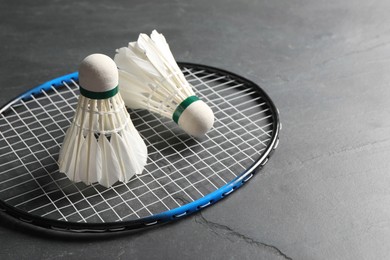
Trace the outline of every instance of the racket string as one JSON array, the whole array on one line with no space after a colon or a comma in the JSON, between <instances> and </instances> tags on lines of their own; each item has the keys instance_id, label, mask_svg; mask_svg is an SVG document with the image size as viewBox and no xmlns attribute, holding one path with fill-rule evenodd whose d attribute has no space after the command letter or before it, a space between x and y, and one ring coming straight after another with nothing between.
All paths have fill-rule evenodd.
<instances>
[{"instance_id":1,"label":"racket string","mask_svg":"<svg viewBox=\"0 0 390 260\"><path fill-rule=\"evenodd\" d=\"M52 156L50 151L48 151L46 147L41 143L39 138L33 133L35 132L31 132L32 134L41 145L53 161L56 162L57 160ZM39 120L32 111L30 111L28 106L26 105L24 101L20 101L31 114L31 116L35 118L40 125L41 123L42 128L45 129L45 127ZM61 128L51 116L48 112L47 114L48 118L52 119L55 124L56 124L64 135L66 133ZM59 149L61 146L50 132L51 131L47 131L47 133L56 143ZM70 199L68 198L67 194L63 192L64 197L66 198L75 209L77 209ZM46 112L45 108L37 101L34 96L30 97L40 106L41 106L42 110ZM61 186L60 187L53 177L52 179L51 177L53 185L54 184L60 188ZM45 167L41 164L41 165L50 176L52 175L48 172L47 172ZM85 220L83 216L79 214L82 219ZM90 203L91 208L93 209L92 205ZM23 122L22 118L19 119ZM77 188L78 187L74 185L74 187L76 187Z\"/></svg>"},{"instance_id":2,"label":"racket string","mask_svg":"<svg viewBox=\"0 0 390 260\"><path fill-rule=\"evenodd\" d=\"M224 97L218 92L215 89L217 88L210 87L208 82L203 82L203 86L204 85L215 95L222 99L225 104L229 104L230 107L234 110L239 113L240 117L242 117L246 119L250 122L252 122L247 116L246 114L242 113L242 111L238 110L236 107L236 105L231 103L232 100L229 100ZM199 78L188 69L185 69L186 71L190 73L190 75L199 80ZM204 97L205 99L210 101L208 95L204 95ZM265 133L266 133L262 127L260 126L255 126L258 127ZM227 116L228 116L224 110L220 110L221 112ZM238 84L234 87L238 88L243 85L239 84ZM245 96L243 95L239 96L241 97L241 98ZM254 90L253 93L255 93ZM263 144L263 145L267 146L264 144ZM237 99L239 98L238 96Z\"/></svg>"},{"instance_id":3,"label":"racket string","mask_svg":"<svg viewBox=\"0 0 390 260\"><path fill-rule=\"evenodd\" d=\"M219 120L219 113L223 114L228 117L228 114L221 109L214 113L217 120L216 119L215 125L218 124L228 129L229 129L223 121L224 120ZM236 146L237 145L233 143L227 138L226 137L226 132L225 135L220 131L220 127L216 126L215 126L208 135L212 135L214 132L218 133L220 137L226 138L226 141L234 146ZM188 72L190 76L200 80L197 76L192 73L191 70L185 68L184 70ZM212 93L213 91L210 87L208 82L203 82L204 86L208 87L208 90L211 90ZM229 165L223 165L236 177L237 175L227 166ZM210 103L212 103L212 102L208 97L204 96L202 97ZM216 138L210 138L211 139L209 140L218 146L220 145L213 140ZM245 142L240 135L237 135L242 142ZM235 162L235 158L228 154L229 157ZM217 96L223 100L225 101L227 100L223 98L218 94ZM240 166L244 169L246 168L238 162L239 166ZM225 150L222 148L221 146L221 150ZM219 86L223 85L225 84L221 84ZM214 93L216 93L215 90ZM231 117L228 118L231 119ZM231 133L233 132L232 130Z\"/></svg>"}]
</instances>

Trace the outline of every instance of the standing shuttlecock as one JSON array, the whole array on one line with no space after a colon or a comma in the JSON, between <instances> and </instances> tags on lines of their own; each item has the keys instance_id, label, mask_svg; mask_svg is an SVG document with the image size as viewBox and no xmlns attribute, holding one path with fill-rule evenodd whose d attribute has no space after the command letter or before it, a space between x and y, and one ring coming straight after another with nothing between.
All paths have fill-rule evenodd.
<instances>
[{"instance_id":1,"label":"standing shuttlecock","mask_svg":"<svg viewBox=\"0 0 390 260\"><path fill-rule=\"evenodd\" d=\"M150 37L145 34L140 34L137 42L130 42L128 46L118 49L114 59L119 69L119 80L121 87L120 91L127 107L134 109L144 108L150 111L172 119L186 132L191 135L198 137L202 136L213 126L214 120L214 114L208 105L197 97L178 66L163 35L154 30Z\"/></svg>"},{"instance_id":2,"label":"standing shuttlecock","mask_svg":"<svg viewBox=\"0 0 390 260\"><path fill-rule=\"evenodd\" d=\"M117 181L128 182L134 174L141 174L147 161L147 148L133 124L127 111L123 100L118 90L118 71L116 65L112 59L105 55L99 54L92 54L84 59L79 68L79 75L80 95L72 124L66 133L59 157L59 170L67 175L70 180L77 182L81 181L87 184L97 182L106 187L110 187Z\"/></svg>"}]
</instances>

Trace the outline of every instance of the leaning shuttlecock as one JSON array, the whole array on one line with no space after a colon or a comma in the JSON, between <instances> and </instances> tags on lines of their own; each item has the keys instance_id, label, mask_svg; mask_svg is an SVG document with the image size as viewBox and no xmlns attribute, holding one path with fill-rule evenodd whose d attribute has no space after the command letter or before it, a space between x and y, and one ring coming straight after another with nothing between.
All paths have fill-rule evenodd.
<instances>
[{"instance_id":1,"label":"leaning shuttlecock","mask_svg":"<svg viewBox=\"0 0 390 260\"><path fill-rule=\"evenodd\" d=\"M119 70L119 75L120 91L125 103L127 107L135 109L146 109L150 111L172 119L186 132L191 135L198 137L202 136L213 126L214 120L214 114L208 105L196 96L191 86L185 78L182 72L178 66L163 35L154 30L150 37L145 34L140 34L137 42L130 42L128 46L118 49L114 59Z\"/></svg>"},{"instance_id":2,"label":"leaning shuttlecock","mask_svg":"<svg viewBox=\"0 0 390 260\"><path fill-rule=\"evenodd\" d=\"M116 181L127 182L136 174L141 174L147 161L147 148L133 124L121 96L118 92L118 70L113 60L104 54L92 54L84 59L79 68L79 76L80 94L75 114L70 127L67 131L59 156L59 170L67 175L70 180L77 182L81 181L87 184L97 182L106 187L111 187Z\"/></svg>"}]
</instances>

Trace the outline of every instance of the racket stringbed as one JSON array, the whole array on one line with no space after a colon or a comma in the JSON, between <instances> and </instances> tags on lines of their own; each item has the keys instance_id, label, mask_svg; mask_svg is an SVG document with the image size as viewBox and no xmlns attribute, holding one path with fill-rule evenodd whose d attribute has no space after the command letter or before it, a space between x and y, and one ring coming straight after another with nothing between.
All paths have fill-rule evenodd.
<instances>
[{"instance_id":1,"label":"racket stringbed","mask_svg":"<svg viewBox=\"0 0 390 260\"><path fill-rule=\"evenodd\" d=\"M147 145L149 157L143 173L132 178L129 183L116 183L112 188L106 188L98 184L87 185L70 181L64 174L59 172L57 163L59 150L66 130L69 126L75 111L79 90L77 74L72 74L53 80L30 91L6 105L0 112L0 197L0 206L9 213L21 219L44 227L78 231L94 231L119 230L143 227L176 219L197 211L218 201L239 187L252 177L256 169L265 163L278 142L279 124L278 113L271 100L256 84L232 73L206 66L182 63L181 68L188 82L194 87L195 93L211 107L215 116L214 126L203 138L194 138L185 133L171 120L144 110L129 110L132 121Z\"/></svg>"}]
</instances>

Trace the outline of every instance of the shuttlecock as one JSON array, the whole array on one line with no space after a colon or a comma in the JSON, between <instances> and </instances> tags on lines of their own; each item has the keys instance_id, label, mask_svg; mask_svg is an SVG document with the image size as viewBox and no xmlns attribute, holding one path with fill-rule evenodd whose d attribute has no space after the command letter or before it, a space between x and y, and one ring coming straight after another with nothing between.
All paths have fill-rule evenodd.
<instances>
[{"instance_id":1,"label":"shuttlecock","mask_svg":"<svg viewBox=\"0 0 390 260\"><path fill-rule=\"evenodd\" d=\"M79 68L79 76L80 94L75 114L71 125L67 131L59 155L59 170L67 175L70 180L77 182L81 181L87 184L97 182L106 187L112 186L116 181L127 182L136 174L141 174L147 161L147 150L146 145L133 125L122 98L118 90L118 72L115 62L107 56L102 54L92 54L82 61Z\"/></svg>"},{"instance_id":2,"label":"shuttlecock","mask_svg":"<svg viewBox=\"0 0 390 260\"><path fill-rule=\"evenodd\" d=\"M118 49L114 59L119 70L119 82L121 87L120 91L125 103L127 107L135 109L146 109L150 111L172 119L186 132L191 135L198 137L202 136L213 126L214 120L214 115L210 107L196 96L191 86L185 78L182 72L178 66L163 35L154 30L150 37L145 34L140 34L137 42L130 42L128 46Z\"/></svg>"}]
</instances>

